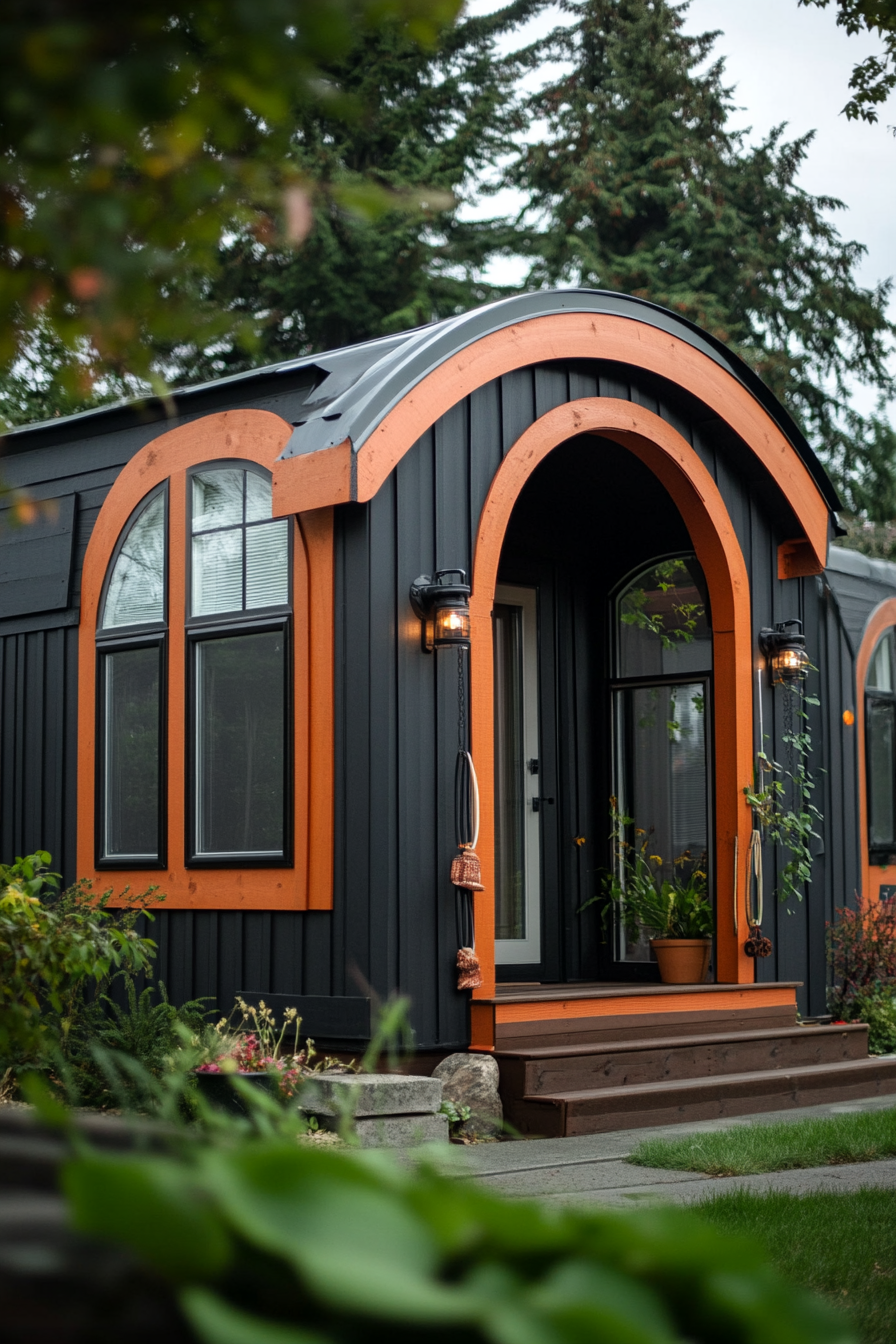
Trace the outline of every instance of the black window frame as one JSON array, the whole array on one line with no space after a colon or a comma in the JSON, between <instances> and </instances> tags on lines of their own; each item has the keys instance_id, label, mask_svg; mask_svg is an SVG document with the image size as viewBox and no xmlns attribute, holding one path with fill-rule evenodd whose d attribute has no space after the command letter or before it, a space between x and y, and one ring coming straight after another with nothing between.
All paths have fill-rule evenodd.
<instances>
[{"instance_id":1,"label":"black window frame","mask_svg":"<svg viewBox=\"0 0 896 1344\"><path fill-rule=\"evenodd\" d=\"M654 557L629 571L611 594L609 619L611 623L609 646L612 670L609 679L609 698L612 793L616 800L623 801L620 764L623 752L625 759L624 773L631 779L633 747L630 723L626 717L624 742L620 742L618 704L623 693L630 690L662 688L703 683L705 696L705 730L707 817L707 891L715 893L714 871L716 827L714 765L714 681L715 649L710 639L711 666L708 670L652 675L621 676L620 601L638 576L669 560L699 560L693 549ZM629 961L619 955L618 923L613 919L612 964L632 971L634 979L656 969L656 962ZM707 592L706 603L706 619L712 637L712 614ZM615 859L611 851L607 866L613 870ZM634 842L634 834L626 837Z\"/></svg>"},{"instance_id":2,"label":"black window frame","mask_svg":"<svg viewBox=\"0 0 896 1344\"><path fill-rule=\"evenodd\" d=\"M100 597L95 643L96 674L95 685L94 858L96 870L125 871L160 871L168 868L167 783L168 763L169 547L170 506L168 481L165 480L145 495L132 511L121 530L106 569ZM107 856L104 852L106 825L106 664L108 655L150 645L160 648L159 717L159 744L157 859L139 856ZM163 496L163 617L161 621L103 628L109 586L120 554L133 525L154 497Z\"/></svg>"},{"instance_id":3,"label":"black window frame","mask_svg":"<svg viewBox=\"0 0 896 1344\"><path fill-rule=\"evenodd\" d=\"M294 867L294 719L293 579L294 529L287 519L287 604L192 616L193 568L193 476L216 470L244 470L270 481L273 474L259 464L239 458L218 458L197 463L186 471L185 680L185 867L199 869L281 869ZM284 632L284 694L283 825L284 847L281 854L265 856L247 854L213 855L197 852L198 792L197 645L207 640L278 631ZM209 531L243 529L243 601L246 589L246 556L245 535L248 528L264 525L276 519L245 522L245 486L243 523Z\"/></svg>"},{"instance_id":4,"label":"black window frame","mask_svg":"<svg viewBox=\"0 0 896 1344\"><path fill-rule=\"evenodd\" d=\"M896 627L888 627L876 641L868 666L863 690L865 711L865 745L866 817L866 840L868 848L869 860L873 863L889 864L896 859L896 833L888 843L872 840L872 821L874 785L872 771L871 731L872 727L872 703L890 705L893 722L893 745L892 778L894 793L896 793L896 637ZM880 645L884 640L888 641L889 651L891 691L869 686L869 681ZM896 831L896 807L894 807L894 831Z\"/></svg>"}]
</instances>

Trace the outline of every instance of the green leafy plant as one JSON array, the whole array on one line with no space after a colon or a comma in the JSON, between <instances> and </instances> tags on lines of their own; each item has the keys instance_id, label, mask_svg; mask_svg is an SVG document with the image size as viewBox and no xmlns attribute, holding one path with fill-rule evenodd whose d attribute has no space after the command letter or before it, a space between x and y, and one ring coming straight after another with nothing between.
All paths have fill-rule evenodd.
<instances>
[{"instance_id":1,"label":"green leafy plant","mask_svg":"<svg viewBox=\"0 0 896 1344\"><path fill-rule=\"evenodd\" d=\"M612 916L619 920L630 941L636 941L642 933L658 938L697 939L711 937L714 925L712 905L708 895L704 855L695 861L687 850L672 862L674 878L662 877L663 858L653 851L653 829L636 828L634 819L619 811L617 798L613 797L611 801L612 839L615 866L602 877L602 893L583 903L582 910L603 898L606 902L603 913L605 927ZM633 828L634 841L627 839Z\"/></svg>"},{"instance_id":2,"label":"green leafy plant","mask_svg":"<svg viewBox=\"0 0 896 1344\"><path fill-rule=\"evenodd\" d=\"M156 899L154 887L121 909L111 909L112 889L96 897L89 882L81 882L60 894L59 875L50 870L51 856L43 850L0 867L0 1067L17 1072L27 1067L45 1067L65 1052L67 1040L90 998L103 993L115 975L126 971L135 976L149 969L156 944L135 930L139 916L148 915L145 902Z\"/></svg>"},{"instance_id":3,"label":"green leafy plant","mask_svg":"<svg viewBox=\"0 0 896 1344\"><path fill-rule=\"evenodd\" d=\"M751 1241L721 1236L684 1210L661 1209L630 1212L558 1209L507 1200L421 1165L400 1166L385 1157L315 1149L277 1138L221 1147L197 1146L177 1157L83 1155L66 1164L62 1182L74 1226L104 1243L129 1248L172 1296L201 1344L267 1341L282 1344L357 1344L377 1340L451 1339L460 1344L576 1344L587 1339L634 1344L735 1340L747 1344L853 1344L841 1318L823 1303L783 1284Z\"/></svg>"},{"instance_id":4,"label":"green leafy plant","mask_svg":"<svg viewBox=\"0 0 896 1344\"><path fill-rule=\"evenodd\" d=\"M471 1118L472 1112L469 1105L459 1105L448 1099L444 1099L440 1105L439 1113L447 1115L449 1124L449 1135L457 1138L463 1125Z\"/></svg>"},{"instance_id":5,"label":"green leafy plant","mask_svg":"<svg viewBox=\"0 0 896 1344\"><path fill-rule=\"evenodd\" d=\"M780 870L777 891L780 900L785 902L792 897L801 901L804 887L811 881L812 858L810 840L819 836L816 828L823 820L822 814L812 800L815 784L809 765L812 741L806 705L819 705L818 697L806 695L800 686L783 686L782 693L785 697L785 726L782 738L790 763L785 767L763 750L757 754L753 785L744 787L745 797L752 809L755 821L768 840L790 855Z\"/></svg>"}]
</instances>

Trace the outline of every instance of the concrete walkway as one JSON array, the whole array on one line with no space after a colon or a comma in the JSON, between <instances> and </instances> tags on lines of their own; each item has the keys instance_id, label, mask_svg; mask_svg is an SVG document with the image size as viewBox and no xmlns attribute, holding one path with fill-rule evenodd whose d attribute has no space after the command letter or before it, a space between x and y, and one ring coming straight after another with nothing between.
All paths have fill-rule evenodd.
<instances>
[{"instance_id":1,"label":"concrete walkway","mask_svg":"<svg viewBox=\"0 0 896 1344\"><path fill-rule=\"evenodd\" d=\"M895 1097L868 1099L730 1119L613 1132L591 1136L488 1144L452 1149L446 1169L475 1178L487 1188L511 1197L526 1197L572 1206L609 1205L628 1208L646 1202L690 1203L736 1188L759 1192L778 1190L800 1194L818 1190L846 1192L869 1186L896 1189L896 1159L758 1175L715 1178L696 1173L632 1166L623 1160L645 1138L681 1138L690 1134L709 1133L744 1125L799 1121L803 1119L896 1108Z\"/></svg>"}]
</instances>

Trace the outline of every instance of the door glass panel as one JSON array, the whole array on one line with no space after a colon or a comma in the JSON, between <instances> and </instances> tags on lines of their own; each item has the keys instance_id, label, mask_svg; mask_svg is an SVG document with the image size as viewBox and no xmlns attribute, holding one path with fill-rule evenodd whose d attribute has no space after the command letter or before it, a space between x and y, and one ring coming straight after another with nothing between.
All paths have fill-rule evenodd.
<instances>
[{"instance_id":1,"label":"door glass panel","mask_svg":"<svg viewBox=\"0 0 896 1344\"><path fill-rule=\"evenodd\" d=\"M101 859L157 860L159 856L159 815L161 652L159 644L136 649L119 650L102 655L103 734L104 738Z\"/></svg>"},{"instance_id":2,"label":"door glass panel","mask_svg":"<svg viewBox=\"0 0 896 1344\"><path fill-rule=\"evenodd\" d=\"M496 886L496 939L522 939L526 937L525 885L525 768L523 752L522 607L496 603L494 608L495 672L495 768L496 790L495 822Z\"/></svg>"},{"instance_id":3,"label":"door glass panel","mask_svg":"<svg viewBox=\"0 0 896 1344\"><path fill-rule=\"evenodd\" d=\"M869 839L871 847L892 847L896 841L896 798L894 794L894 781L896 777L894 719L896 704L892 701L870 697L867 702L867 726L866 737L868 760L869 804Z\"/></svg>"},{"instance_id":4,"label":"door glass panel","mask_svg":"<svg viewBox=\"0 0 896 1344\"><path fill-rule=\"evenodd\" d=\"M502 585L497 589L494 615L495 699L496 961L500 964L537 965L541 960L540 843L541 816L532 800L541 793L542 774L536 773L538 753L537 603L535 589Z\"/></svg>"},{"instance_id":5,"label":"door glass panel","mask_svg":"<svg viewBox=\"0 0 896 1344\"><path fill-rule=\"evenodd\" d=\"M633 819L634 833L627 838L640 846L647 840L647 851L658 880L689 877L698 866L705 870L709 845L706 721L706 682L697 681L673 685L628 688L616 692L619 804L622 812ZM622 960L649 961L650 951L646 937L635 944L626 944L621 930L618 954Z\"/></svg>"},{"instance_id":6,"label":"door glass panel","mask_svg":"<svg viewBox=\"0 0 896 1344\"><path fill-rule=\"evenodd\" d=\"M195 857L278 857L284 855L286 839L285 810L286 673L284 632L280 630L198 641L195 645L195 737L194 760L195 813Z\"/></svg>"}]
</instances>

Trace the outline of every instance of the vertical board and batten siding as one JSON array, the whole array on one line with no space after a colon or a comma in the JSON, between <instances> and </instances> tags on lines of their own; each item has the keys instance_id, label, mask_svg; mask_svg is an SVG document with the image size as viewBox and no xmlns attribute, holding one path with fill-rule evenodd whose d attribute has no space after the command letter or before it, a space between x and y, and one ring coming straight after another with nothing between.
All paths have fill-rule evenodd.
<instances>
[{"instance_id":1,"label":"vertical board and batten siding","mask_svg":"<svg viewBox=\"0 0 896 1344\"><path fill-rule=\"evenodd\" d=\"M811 896L792 917L766 905L776 955L759 966L759 977L807 979L806 1011L823 1012L824 963L817 930L856 875L854 752L839 727L840 702L851 659L836 612L815 580L777 580L777 545L793 534L786 509L743 448L702 406L661 381L623 367L581 362L517 370L480 389L441 418L409 451L370 503L336 509L336 829L333 912L159 911L153 933L159 944L158 975L175 1001L208 994L225 1010L237 989L294 995L386 995L396 988L409 995L420 1047L459 1047L467 1041L467 997L455 991L455 906L448 871L453 849L453 777L457 740L457 662L454 654L424 655L408 600L409 585L418 574L455 565L472 570L472 546L485 496L503 456L536 417L572 398L600 395L633 400L667 418L694 447L718 483L745 555L752 585L754 629L797 614L806 619L810 650L825 669L821 711L825 725L824 839ZM71 879L74 861L76 627L31 616L32 629L0 629L1 836L3 856L43 845L53 851ZM4 478L44 497L77 493L72 609L63 616L74 622L81 562L100 505L123 462L165 427L146 426L5 459ZM582 657L562 658L564 640L584 649L592 613L582 584L555 590L554 712L562 734L576 736L593 713L594 687L604 677ZM557 935L567 972L587 977L599 953L597 929L574 914L591 889L597 857L546 839L546 852L570 895ZM556 765L565 821L600 817L601 803L582 758L569 750ZM764 690L764 721L781 760L781 706ZM257 399L254 404L290 416L290 407Z\"/></svg>"}]
</instances>

